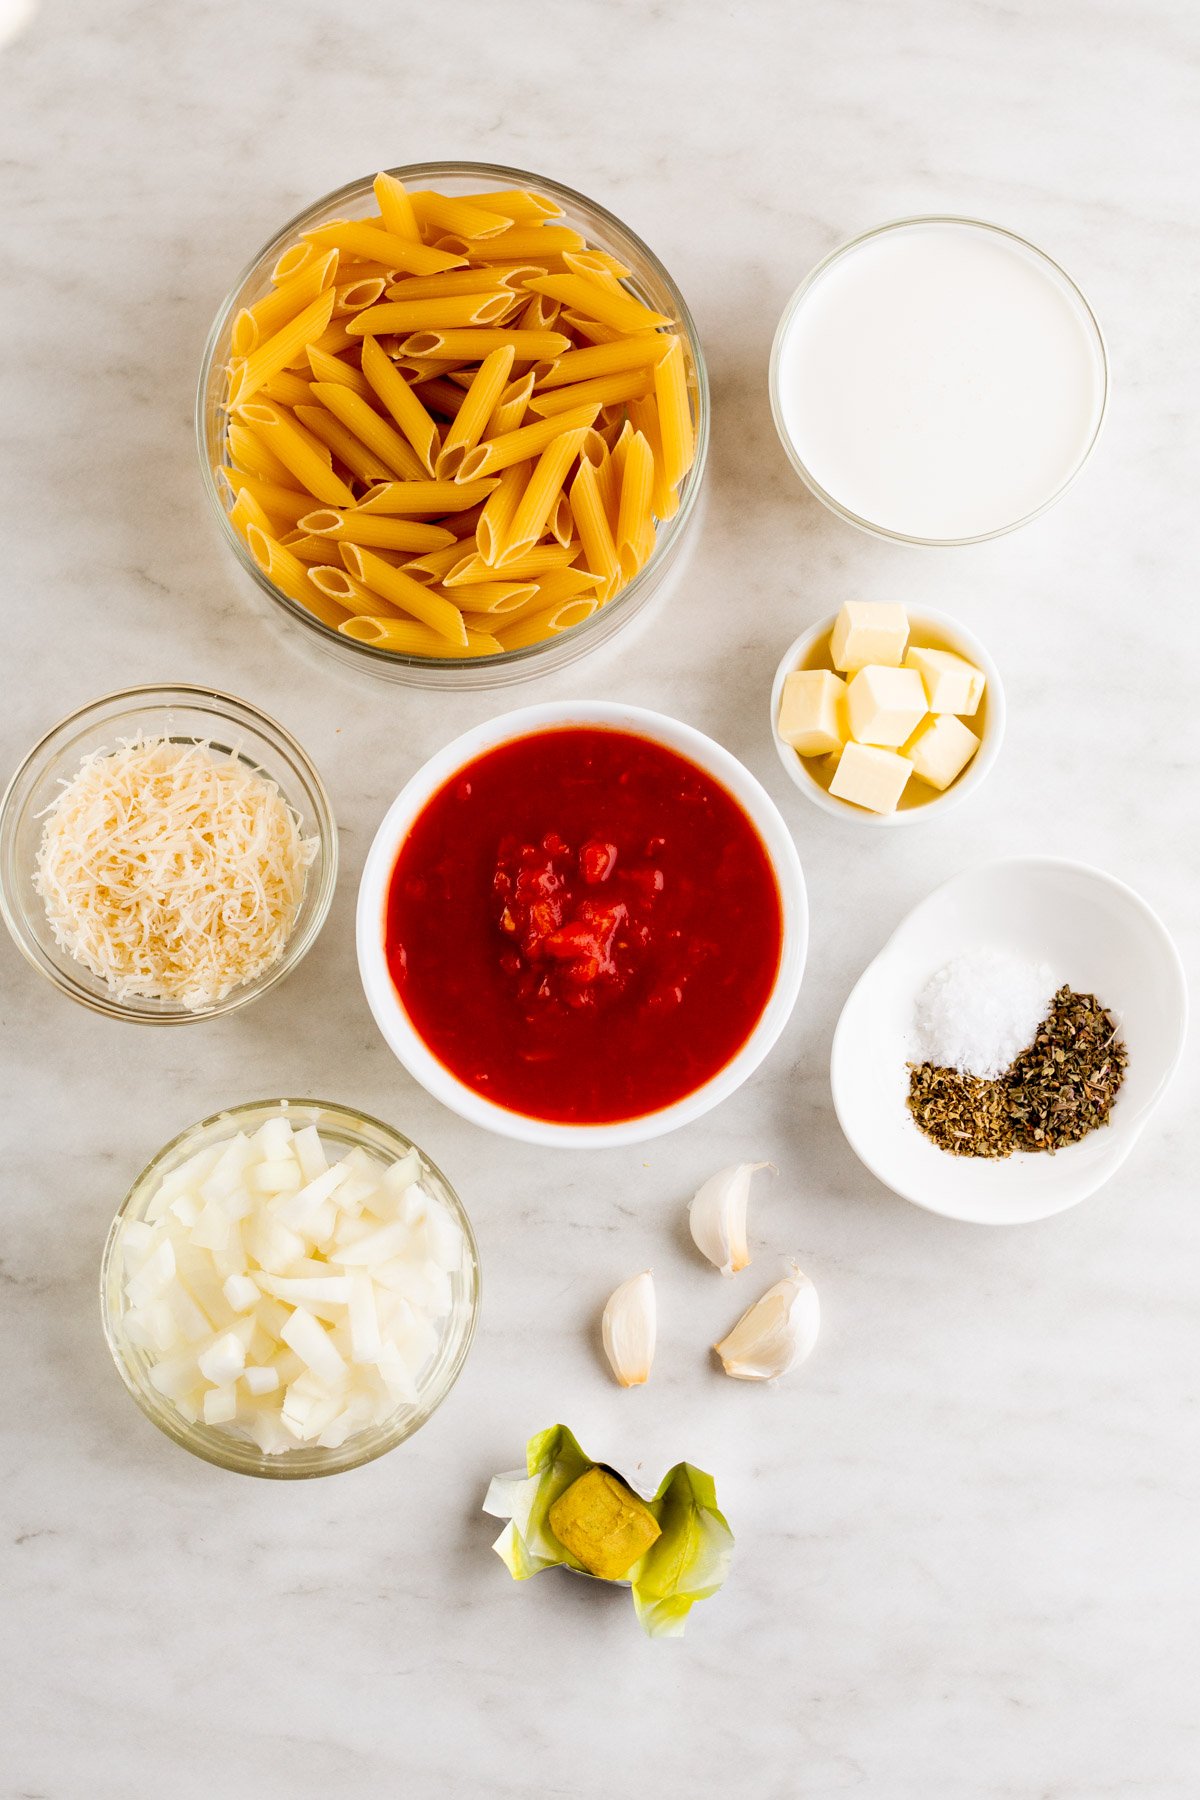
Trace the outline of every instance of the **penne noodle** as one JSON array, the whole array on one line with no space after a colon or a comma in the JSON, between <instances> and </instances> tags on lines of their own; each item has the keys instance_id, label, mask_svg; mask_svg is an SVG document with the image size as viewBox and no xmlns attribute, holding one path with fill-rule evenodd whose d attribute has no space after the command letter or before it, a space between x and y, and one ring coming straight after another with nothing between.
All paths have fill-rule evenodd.
<instances>
[{"instance_id":1,"label":"penne noodle","mask_svg":"<svg viewBox=\"0 0 1200 1800\"><path fill-rule=\"evenodd\" d=\"M571 340L555 332L505 330L498 328L415 332L404 340L401 348L403 354L423 359L456 360L486 357L493 350L511 345L516 356L535 362L554 358L569 347Z\"/></svg>"},{"instance_id":2,"label":"penne noodle","mask_svg":"<svg viewBox=\"0 0 1200 1800\"><path fill-rule=\"evenodd\" d=\"M472 259L495 259L518 260L528 257L539 260L545 255L552 255L567 251L583 251L587 244L579 233L570 228L556 225L537 226L515 225L496 236L468 238L460 234L453 234L457 242L461 242L464 254Z\"/></svg>"},{"instance_id":3,"label":"penne noodle","mask_svg":"<svg viewBox=\"0 0 1200 1800\"><path fill-rule=\"evenodd\" d=\"M322 350L313 344L307 347L307 358L314 380L339 382L349 387L365 399L369 399L373 391L368 381L358 368L339 357Z\"/></svg>"},{"instance_id":4,"label":"penne noodle","mask_svg":"<svg viewBox=\"0 0 1200 1800\"><path fill-rule=\"evenodd\" d=\"M584 621L597 610L597 600L583 596L555 603L545 610L530 615L502 629L496 635L503 650L512 650L525 648L573 628Z\"/></svg>"},{"instance_id":5,"label":"penne noodle","mask_svg":"<svg viewBox=\"0 0 1200 1800\"><path fill-rule=\"evenodd\" d=\"M276 535L280 526L294 528L299 518L311 509L312 496L270 479L265 479L236 468L223 465L221 472L236 496L246 489L272 522L271 531Z\"/></svg>"},{"instance_id":6,"label":"penne noodle","mask_svg":"<svg viewBox=\"0 0 1200 1800\"><path fill-rule=\"evenodd\" d=\"M509 466L501 472L495 489L486 502L476 530L479 551L485 563L492 563L503 546L520 498L529 482L530 463L520 462Z\"/></svg>"},{"instance_id":7,"label":"penne noodle","mask_svg":"<svg viewBox=\"0 0 1200 1800\"><path fill-rule=\"evenodd\" d=\"M671 487L677 487L691 466L694 456L694 436L681 340L677 336L670 349L655 366L655 391L661 436L664 477Z\"/></svg>"},{"instance_id":8,"label":"penne noodle","mask_svg":"<svg viewBox=\"0 0 1200 1800\"><path fill-rule=\"evenodd\" d=\"M590 345L600 345L624 340L621 334L616 328L574 311L564 309L560 316L560 323Z\"/></svg>"},{"instance_id":9,"label":"penne noodle","mask_svg":"<svg viewBox=\"0 0 1200 1800\"><path fill-rule=\"evenodd\" d=\"M497 654L501 646L494 636L478 633L468 633L466 647L453 646L429 628L419 623L362 616L346 620L339 628L342 634L354 640L416 657L484 657Z\"/></svg>"},{"instance_id":10,"label":"penne noodle","mask_svg":"<svg viewBox=\"0 0 1200 1800\"><path fill-rule=\"evenodd\" d=\"M273 403L259 402L240 409L242 418L258 432L279 460L314 498L331 506L349 506L353 504L353 493L330 468L328 449L311 438L306 429Z\"/></svg>"},{"instance_id":11,"label":"penne noodle","mask_svg":"<svg viewBox=\"0 0 1200 1800\"><path fill-rule=\"evenodd\" d=\"M499 208L439 194L429 190L421 190L410 195L411 204L422 233L451 233L465 238L490 240L510 228L514 222L513 218L502 213Z\"/></svg>"},{"instance_id":12,"label":"penne noodle","mask_svg":"<svg viewBox=\"0 0 1200 1800\"><path fill-rule=\"evenodd\" d=\"M524 422L533 388L533 377L531 371L509 383L502 393L498 404L485 430L484 437L490 439L503 436L519 428Z\"/></svg>"},{"instance_id":13,"label":"penne noodle","mask_svg":"<svg viewBox=\"0 0 1200 1800\"><path fill-rule=\"evenodd\" d=\"M273 267L270 278L273 285L281 285L307 267L312 260L316 259L319 253L314 245L304 240L300 240L283 252Z\"/></svg>"},{"instance_id":14,"label":"penne noodle","mask_svg":"<svg viewBox=\"0 0 1200 1800\"><path fill-rule=\"evenodd\" d=\"M327 289L285 324L241 363L232 377L227 405L232 408L242 405L253 396L266 381L286 368L294 356L305 351L307 344L320 336L328 327L334 302L333 289Z\"/></svg>"},{"instance_id":15,"label":"penne noodle","mask_svg":"<svg viewBox=\"0 0 1200 1800\"><path fill-rule=\"evenodd\" d=\"M667 316L654 311L640 302L614 281L611 289L586 275L566 274L531 280L524 284L529 291L555 299L573 312L598 321L624 333L633 334L646 330L656 330L671 323Z\"/></svg>"},{"instance_id":16,"label":"penne noodle","mask_svg":"<svg viewBox=\"0 0 1200 1800\"><path fill-rule=\"evenodd\" d=\"M400 565L412 578L426 584L443 579L450 569L463 560L463 551L460 542L456 540L450 544L424 554L417 558L406 560Z\"/></svg>"},{"instance_id":17,"label":"penne noodle","mask_svg":"<svg viewBox=\"0 0 1200 1800\"><path fill-rule=\"evenodd\" d=\"M390 479L390 472L377 455L360 441L347 427L323 406L305 405L296 408L296 415L305 428L326 445L351 474L359 480L370 483Z\"/></svg>"},{"instance_id":18,"label":"penne noodle","mask_svg":"<svg viewBox=\"0 0 1200 1800\"><path fill-rule=\"evenodd\" d=\"M488 499L501 483L499 477L467 484L440 479L403 481L384 480L378 487L363 495L356 509L357 513L390 515L463 513Z\"/></svg>"},{"instance_id":19,"label":"penne noodle","mask_svg":"<svg viewBox=\"0 0 1200 1800\"><path fill-rule=\"evenodd\" d=\"M572 510L568 496L564 489L559 495L551 511L548 523L548 531L550 536L563 547L568 547L575 539Z\"/></svg>"},{"instance_id":20,"label":"penne noodle","mask_svg":"<svg viewBox=\"0 0 1200 1800\"><path fill-rule=\"evenodd\" d=\"M446 436L437 459L436 471L439 478L454 479L465 457L479 442L507 383L514 358L512 346L503 346L486 355L472 379L464 400Z\"/></svg>"},{"instance_id":21,"label":"penne noodle","mask_svg":"<svg viewBox=\"0 0 1200 1800\"><path fill-rule=\"evenodd\" d=\"M640 553L647 525L652 529L651 502L654 465L649 445L640 432L633 432L629 440L623 468L615 540L622 574L626 582L633 577L644 558Z\"/></svg>"},{"instance_id":22,"label":"penne noodle","mask_svg":"<svg viewBox=\"0 0 1200 1800\"><path fill-rule=\"evenodd\" d=\"M622 484L623 460L619 464L614 451L610 450L597 466L597 487L615 545L618 526L619 505Z\"/></svg>"},{"instance_id":23,"label":"penne noodle","mask_svg":"<svg viewBox=\"0 0 1200 1800\"><path fill-rule=\"evenodd\" d=\"M568 251L563 253L562 259L567 271L602 280L602 285L611 285L604 277L611 277L615 280L631 277L632 271L608 253L590 249L578 252Z\"/></svg>"},{"instance_id":24,"label":"penne noodle","mask_svg":"<svg viewBox=\"0 0 1200 1800\"><path fill-rule=\"evenodd\" d=\"M403 278L387 290L388 300L412 301L495 293L502 288L508 289L513 300L520 297L511 291L515 282L535 277L544 272L534 264L514 264L509 266L498 265L477 269L454 270L437 276Z\"/></svg>"},{"instance_id":25,"label":"penne noodle","mask_svg":"<svg viewBox=\"0 0 1200 1800\"><path fill-rule=\"evenodd\" d=\"M335 248L413 275L430 275L462 265L464 256L437 250L414 240L405 239L369 223L340 221L324 225L306 234L309 244L318 249Z\"/></svg>"},{"instance_id":26,"label":"penne noodle","mask_svg":"<svg viewBox=\"0 0 1200 1800\"><path fill-rule=\"evenodd\" d=\"M649 444L654 461L652 507L655 517L664 521L673 516L679 505L677 489L668 482L665 472L657 402L653 397L630 401L628 409L630 420L636 430L641 432Z\"/></svg>"},{"instance_id":27,"label":"penne noodle","mask_svg":"<svg viewBox=\"0 0 1200 1800\"><path fill-rule=\"evenodd\" d=\"M610 344L591 344L585 349L572 349L538 374L538 393L554 387L569 387L594 380L605 374L622 374L631 369L650 369L675 341L664 333L647 334L643 337L619 338Z\"/></svg>"},{"instance_id":28,"label":"penne noodle","mask_svg":"<svg viewBox=\"0 0 1200 1800\"><path fill-rule=\"evenodd\" d=\"M539 455L560 436L589 428L593 422L599 409L593 406L585 406L487 440L468 453L461 463L456 478L460 481L471 481L497 472L515 462Z\"/></svg>"},{"instance_id":29,"label":"penne noodle","mask_svg":"<svg viewBox=\"0 0 1200 1800\"><path fill-rule=\"evenodd\" d=\"M231 351L236 356L245 356L272 336L331 284L338 259L336 251L330 251L326 256L313 256L300 272L274 289L248 309L243 309L235 319L231 336Z\"/></svg>"},{"instance_id":30,"label":"penne noodle","mask_svg":"<svg viewBox=\"0 0 1200 1800\"><path fill-rule=\"evenodd\" d=\"M404 335L425 331L439 333L445 329L490 325L508 310L514 299L509 289L493 287L485 292L424 300L385 301L371 306L351 320L347 327L351 334L357 336L393 333Z\"/></svg>"},{"instance_id":31,"label":"penne noodle","mask_svg":"<svg viewBox=\"0 0 1200 1800\"><path fill-rule=\"evenodd\" d=\"M582 597L602 604L594 574L587 570L571 567L549 572L534 585L531 597L519 606L496 616L494 629L500 630L570 599ZM467 593L470 589L462 588L456 592ZM484 615L472 614L477 618Z\"/></svg>"},{"instance_id":32,"label":"penne noodle","mask_svg":"<svg viewBox=\"0 0 1200 1800\"><path fill-rule=\"evenodd\" d=\"M565 432L553 439L540 456L517 508L504 543L496 560L496 567L502 569L537 544L545 530L550 513L561 490L571 463L576 460L586 427Z\"/></svg>"},{"instance_id":33,"label":"penne noodle","mask_svg":"<svg viewBox=\"0 0 1200 1800\"><path fill-rule=\"evenodd\" d=\"M470 194L459 197L463 201L492 212L498 212L509 216L514 222L533 224L543 220L562 218L564 208L546 197L527 190L510 189L480 194Z\"/></svg>"},{"instance_id":34,"label":"penne noodle","mask_svg":"<svg viewBox=\"0 0 1200 1800\"><path fill-rule=\"evenodd\" d=\"M316 347L330 354L336 355L357 345L357 340L348 333L345 320L332 321L323 333L314 342ZM308 345L296 363L300 365L307 361L307 353L314 345Z\"/></svg>"},{"instance_id":35,"label":"penne noodle","mask_svg":"<svg viewBox=\"0 0 1200 1800\"><path fill-rule=\"evenodd\" d=\"M262 571L275 586L302 606L310 606L314 591L308 580L307 566L273 536L254 523L246 529L245 540L254 560Z\"/></svg>"},{"instance_id":36,"label":"penne noodle","mask_svg":"<svg viewBox=\"0 0 1200 1800\"><path fill-rule=\"evenodd\" d=\"M569 410L572 406L585 404L594 401L602 408L645 396L653 389L653 368L647 366L596 377L591 381L556 387L534 395L530 403L530 410L539 416L547 417Z\"/></svg>"},{"instance_id":37,"label":"penne noodle","mask_svg":"<svg viewBox=\"0 0 1200 1800\"><path fill-rule=\"evenodd\" d=\"M464 614L485 615L505 616L525 607L528 602L536 598L539 589L535 582L509 582L497 581L461 584L452 590L456 601L461 605Z\"/></svg>"},{"instance_id":38,"label":"penne noodle","mask_svg":"<svg viewBox=\"0 0 1200 1800\"><path fill-rule=\"evenodd\" d=\"M239 468L252 475L286 488L295 485L290 471L268 448L265 442L247 425L231 420L227 426L226 437L230 457Z\"/></svg>"},{"instance_id":39,"label":"penne noodle","mask_svg":"<svg viewBox=\"0 0 1200 1800\"><path fill-rule=\"evenodd\" d=\"M534 293L521 310L516 322L519 329L526 330L548 330L553 328L562 310L561 302L552 299L541 293Z\"/></svg>"},{"instance_id":40,"label":"penne noodle","mask_svg":"<svg viewBox=\"0 0 1200 1800\"><path fill-rule=\"evenodd\" d=\"M504 567L503 580L510 581L539 579L550 570L571 565L579 555L580 546L577 542L569 546L540 543ZM480 554L460 555L460 559L443 578L447 587L498 579L497 568L484 562Z\"/></svg>"},{"instance_id":41,"label":"penne noodle","mask_svg":"<svg viewBox=\"0 0 1200 1800\"><path fill-rule=\"evenodd\" d=\"M452 600L415 580L409 575L358 545L345 543L341 552L348 572L366 587L451 642L465 646L467 637L461 610Z\"/></svg>"},{"instance_id":42,"label":"penne noodle","mask_svg":"<svg viewBox=\"0 0 1200 1800\"><path fill-rule=\"evenodd\" d=\"M298 521L299 528L312 535L368 547L423 553L457 542L448 530L424 521L393 518L361 513L349 508L326 508L311 510Z\"/></svg>"},{"instance_id":43,"label":"penne noodle","mask_svg":"<svg viewBox=\"0 0 1200 1800\"><path fill-rule=\"evenodd\" d=\"M308 573L310 583L315 590L353 615L381 615L399 619L404 616L381 596L373 592L357 581L344 568L321 565L310 565Z\"/></svg>"},{"instance_id":44,"label":"penne noodle","mask_svg":"<svg viewBox=\"0 0 1200 1800\"><path fill-rule=\"evenodd\" d=\"M363 398L344 384L315 382L312 387L315 398L339 419L357 438L380 458L388 471L399 480L421 479L425 472L415 451L390 423L381 418Z\"/></svg>"},{"instance_id":45,"label":"penne noodle","mask_svg":"<svg viewBox=\"0 0 1200 1800\"><path fill-rule=\"evenodd\" d=\"M362 373L374 393L392 416L407 442L411 445L424 471L432 476L440 439L437 427L421 401L391 363L374 338L368 337L363 340Z\"/></svg>"},{"instance_id":46,"label":"penne noodle","mask_svg":"<svg viewBox=\"0 0 1200 1800\"><path fill-rule=\"evenodd\" d=\"M373 186L383 225L389 234L407 241L420 242L420 230L410 196L399 178L388 172L382 172L376 176Z\"/></svg>"},{"instance_id":47,"label":"penne noodle","mask_svg":"<svg viewBox=\"0 0 1200 1800\"><path fill-rule=\"evenodd\" d=\"M334 318L356 313L373 307L380 299L384 291L385 281L383 277L366 278L356 277L334 288L335 300L333 311Z\"/></svg>"},{"instance_id":48,"label":"penne noodle","mask_svg":"<svg viewBox=\"0 0 1200 1800\"><path fill-rule=\"evenodd\" d=\"M253 524L265 533L270 534L275 530L271 519L253 495L249 488L242 488L238 493L234 505L229 512L230 521L241 536L245 537L248 526Z\"/></svg>"},{"instance_id":49,"label":"penne noodle","mask_svg":"<svg viewBox=\"0 0 1200 1800\"><path fill-rule=\"evenodd\" d=\"M340 546L333 541L296 531L279 541L305 564L321 564L333 566L341 566Z\"/></svg>"},{"instance_id":50,"label":"penne noodle","mask_svg":"<svg viewBox=\"0 0 1200 1800\"><path fill-rule=\"evenodd\" d=\"M583 458L570 490L573 517L577 528L587 567L598 575L598 597L605 601L615 591L619 581L620 565L615 542L593 464Z\"/></svg>"},{"instance_id":51,"label":"penne noodle","mask_svg":"<svg viewBox=\"0 0 1200 1800\"><path fill-rule=\"evenodd\" d=\"M267 399L274 400L294 410L297 405L312 403L311 383L291 370L283 370L260 388L261 395Z\"/></svg>"}]
</instances>

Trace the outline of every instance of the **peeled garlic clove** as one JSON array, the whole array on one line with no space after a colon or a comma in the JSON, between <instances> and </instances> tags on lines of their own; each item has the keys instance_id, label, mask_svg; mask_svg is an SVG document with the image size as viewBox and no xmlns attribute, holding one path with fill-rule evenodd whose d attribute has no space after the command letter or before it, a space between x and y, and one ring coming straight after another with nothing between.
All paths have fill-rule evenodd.
<instances>
[{"instance_id":1,"label":"peeled garlic clove","mask_svg":"<svg viewBox=\"0 0 1200 1800\"><path fill-rule=\"evenodd\" d=\"M651 1273L647 1271L628 1279L615 1290L604 1309L602 1324L603 1347L618 1383L624 1387L644 1384L649 1378L656 1343L656 1297Z\"/></svg>"},{"instance_id":2,"label":"peeled garlic clove","mask_svg":"<svg viewBox=\"0 0 1200 1800\"><path fill-rule=\"evenodd\" d=\"M755 1171L771 1166L764 1162L740 1164L721 1170L702 1186L689 1206L689 1221L692 1237L701 1253L726 1276L746 1267L751 1260L746 1237L746 1221L750 1182Z\"/></svg>"},{"instance_id":3,"label":"peeled garlic clove","mask_svg":"<svg viewBox=\"0 0 1200 1800\"><path fill-rule=\"evenodd\" d=\"M744 1380L772 1380L804 1361L814 1348L819 1332L819 1301L813 1282L793 1263L793 1273L773 1286L745 1312L729 1334L714 1346L729 1376Z\"/></svg>"}]
</instances>

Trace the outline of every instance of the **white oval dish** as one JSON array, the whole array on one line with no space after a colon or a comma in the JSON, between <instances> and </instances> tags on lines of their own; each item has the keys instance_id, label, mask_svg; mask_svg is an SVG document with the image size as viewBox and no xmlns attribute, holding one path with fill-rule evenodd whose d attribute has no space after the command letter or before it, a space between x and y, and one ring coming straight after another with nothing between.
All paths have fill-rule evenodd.
<instances>
[{"instance_id":1,"label":"white oval dish","mask_svg":"<svg viewBox=\"0 0 1200 1800\"><path fill-rule=\"evenodd\" d=\"M1159 917L1131 888L1101 871L1065 859L1036 857L1001 860L967 871L935 890L908 915L858 981L843 1008L832 1043L831 1081L835 1110L848 1143L867 1168L896 1193L931 1212L970 1222L997 1224L1030 1222L1063 1211L1092 1194L1121 1167L1166 1088L1182 1054L1187 1022L1187 985L1178 952ZM908 1062L916 1058L912 1021L916 998L929 977L955 956L989 946L1050 965L1060 980L1096 996L1118 1016L1130 1059L1109 1125L1057 1153L1018 1153L1002 1161L950 1156L924 1137L907 1112Z\"/></svg>"},{"instance_id":2,"label":"white oval dish","mask_svg":"<svg viewBox=\"0 0 1200 1800\"><path fill-rule=\"evenodd\" d=\"M639 1142L667 1133L702 1116L742 1085L770 1051L791 1014L800 988L807 950L808 910L804 879L797 851L781 815L758 781L726 749L692 727L654 711L608 702L551 702L528 706L495 718L463 734L430 759L405 786L384 817L365 861L357 907L357 948L360 973L369 1006L384 1039L405 1068L430 1094L467 1120L499 1134L538 1145L607 1148ZM459 768L495 746L541 731L575 725L604 727L634 733L671 749L715 778L742 807L762 838L778 884L783 917L783 939L779 969L764 1011L742 1048L714 1078L673 1105L639 1117L607 1124L570 1125L527 1117L485 1099L457 1079L426 1046L409 1019L392 982L385 956L384 923L388 887L396 858L410 828L429 800Z\"/></svg>"},{"instance_id":3,"label":"white oval dish","mask_svg":"<svg viewBox=\"0 0 1200 1800\"><path fill-rule=\"evenodd\" d=\"M921 823L935 816L939 817L978 788L995 763L1003 741L1006 723L1006 702L1000 674L986 647L952 616L934 609L906 607L910 625L910 643L921 643L931 632L936 640L980 668L986 677L984 725L979 748L964 772L945 791L912 806L903 804L890 814L874 813L834 796L815 777L809 764L821 759L805 759L779 736L778 721L785 680L790 673L807 666L816 645L831 633L838 615L829 615L793 641L779 662L771 691L771 735L779 758L790 779L811 802L831 815L865 826L891 828ZM975 730L975 719L965 721Z\"/></svg>"}]
</instances>

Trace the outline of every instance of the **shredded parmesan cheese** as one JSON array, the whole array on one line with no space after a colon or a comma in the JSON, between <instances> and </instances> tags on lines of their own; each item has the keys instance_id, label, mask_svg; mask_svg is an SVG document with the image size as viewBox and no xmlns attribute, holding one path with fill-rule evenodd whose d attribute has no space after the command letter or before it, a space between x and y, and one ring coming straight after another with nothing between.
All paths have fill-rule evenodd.
<instances>
[{"instance_id":1,"label":"shredded parmesan cheese","mask_svg":"<svg viewBox=\"0 0 1200 1800\"><path fill-rule=\"evenodd\" d=\"M33 878L58 944L105 983L116 998L167 999L195 1012L219 1002L236 987L255 980L280 958L300 911L308 868L318 853L318 839L303 837L299 820L273 781L208 743L139 738L121 741L117 751L91 753L48 810Z\"/></svg>"}]
</instances>

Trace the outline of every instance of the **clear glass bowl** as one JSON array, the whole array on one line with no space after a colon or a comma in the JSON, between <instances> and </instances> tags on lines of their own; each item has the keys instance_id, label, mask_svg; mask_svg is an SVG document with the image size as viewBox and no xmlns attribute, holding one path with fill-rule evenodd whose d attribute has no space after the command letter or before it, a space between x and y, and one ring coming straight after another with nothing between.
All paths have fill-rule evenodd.
<instances>
[{"instance_id":1,"label":"clear glass bowl","mask_svg":"<svg viewBox=\"0 0 1200 1800\"><path fill-rule=\"evenodd\" d=\"M574 629L538 644L481 659L431 659L408 656L344 638L278 589L262 572L227 516L233 499L218 471L223 460L225 372L234 318L270 290L270 272L282 251L302 233L336 218L365 216L376 211L371 176L356 180L322 198L287 222L248 264L219 311L203 354L196 404L196 429L202 480L226 544L258 587L316 643L353 667L411 685L463 689L502 686L563 667L610 638L647 603L678 558L700 493L709 440L710 402L707 374L694 321L680 292L659 260L627 226L597 203L541 175L499 165L449 162L408 165L390 170L410 187L432 187L448 195L514 187L531 188L556 200L564 209L563 223L580 231L590 244L615 256L633 271L625 284L643 302L676 320L684 345L695 410L695 460L681 487L676 514L657 526L656 548L646 566L610 602Z\"/></svg>"},{"instance_id":2,"label":"clear glass bowl","mask_svg":"<svg viewBox=\"0 0 1200 1800\"><path fill-rule=\"evenodd\" d=\"M146 1416L177 1444L210 1463L240 1474L283 1480L330 1475L371 1462L414 1434L446 1398L462 1369L474 1335L480 1300L479 1253L469 1217L445 1176L412 1141L387 1124L334 1102L281 1098L247 1103L212 1116L188 1128L160 1151L137 1178L112 1223L100 1270L100 1296L104 1336L126 1387ZM423 1376L417 1403L400 1407L383 1425L360 1431L335 1450L307 1444L272 1456L222 1427L190 1422L149 1383L150 1361L125 1335L122 1257L118 1254L124 1224L141 1218L164 1177L214 1138L225 1139L241 1129L250 1134L279 1110L286 1110L297 1128L313 1124L326 1142L343 1151L356 1147L394 1161L416 1148L424 1166L423 1182L448 1209L463 1231L465 1251L462 1270L452 1278L453 1301L437 1352Z\"/></svg>"},{"instance_id":3,"label":"clear glass bowl","mask_svg":"<svg viewBox=\"0 0 1200 1800\"><path fill-rule=\"evenodd\" d=\"M249 703L212 689L193 685L147 686L118 691L80 708L56 726L34 746L15 773L0 806L0 907L7 927L26 960L64 994L95 1011L115 1019L152 1024L184 1024L230 1012L254 1000L284 978L311 948L328 915L336 882L339 841L330 802L317 771L299 744L285 729ZM205 740L273 780L298 816L305 835L317 836L320 850L308 871L302 904L282 956L261 975L210 1006L194 1011L166 999L115 999L104 982L57 944L33 879L46 810L89 752L115 749L118 741L140 733L182 741Z\"/></svg>"}]
</instances>

